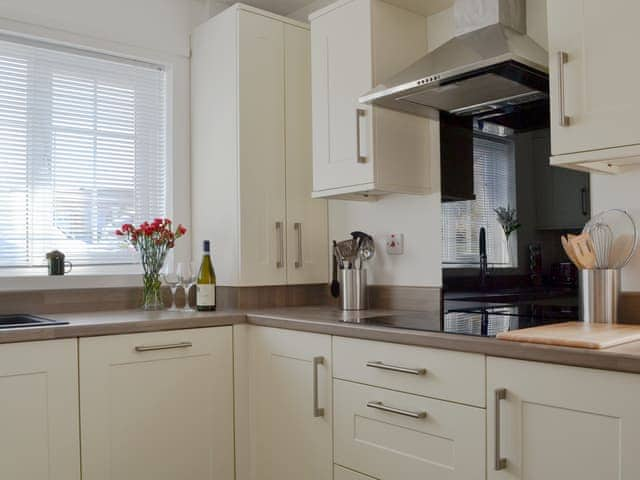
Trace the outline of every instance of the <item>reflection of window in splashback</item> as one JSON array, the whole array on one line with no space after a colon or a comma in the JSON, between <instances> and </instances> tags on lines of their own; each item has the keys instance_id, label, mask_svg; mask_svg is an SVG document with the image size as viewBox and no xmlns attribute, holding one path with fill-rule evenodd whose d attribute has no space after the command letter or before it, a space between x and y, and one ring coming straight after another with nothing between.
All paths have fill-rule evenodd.
<instances>
[{"instance_id":1,"label":"reflection of window in splashback","mask_svg":"<svg viewBox=\"0 0 640 480\"><path fill-rule=\"evenodd\" d=\"M479 263L479 231L482 226L487 230L487 247L488 263L494 267L517 267L517 258L509 254L502 230L496 219L495 208L502 207L516 208L516 171L513 141L508 138L476 132L474 136L474 188L475 200L442 203L442 224L443 268L467 268ZM517 234L514 234L513 242L517 242Z\"/></svg>"}]
</instances>

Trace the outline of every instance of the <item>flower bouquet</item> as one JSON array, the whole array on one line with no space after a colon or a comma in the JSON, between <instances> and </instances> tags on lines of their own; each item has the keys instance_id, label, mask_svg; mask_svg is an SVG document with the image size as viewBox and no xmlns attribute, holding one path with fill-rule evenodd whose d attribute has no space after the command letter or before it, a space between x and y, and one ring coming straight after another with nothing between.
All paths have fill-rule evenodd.
<instances>
[{"instance_id":1,"label":"flower bouquet","mask_svg":"<svg viewBox=\"0 0 640 480\"><path fill-rule=\"evenodd\" d=\"M156 218L151 223L146 221L137 227L132 224L125 224L114 233L118 236L126 237L127 243L140 253L142 265L144 271L143 280L143 310L161 310L164 306L161 295L161 287L160 272L168 252L175 246L175 241L186 234L187 230L183 225L179 224L174 230L170 219Z\"/></svg>"}]
</instances>

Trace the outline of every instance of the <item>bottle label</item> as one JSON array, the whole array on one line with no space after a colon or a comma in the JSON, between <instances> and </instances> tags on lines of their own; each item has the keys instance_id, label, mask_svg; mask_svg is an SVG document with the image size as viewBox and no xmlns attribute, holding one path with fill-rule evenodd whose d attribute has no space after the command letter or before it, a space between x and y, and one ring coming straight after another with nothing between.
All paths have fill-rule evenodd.
<instances>
[{"instance_id":1,"label":"bottle label","mask_svg":"<svg viewBox=\"0 0 640 480\"><path fill-rule=\"evenodd\" d=\"M215 285L205 284L198 284L196 292L196 300L197 306L207 306L207 307L216 305L216 296Z\"/></svg>"}]
</instances>

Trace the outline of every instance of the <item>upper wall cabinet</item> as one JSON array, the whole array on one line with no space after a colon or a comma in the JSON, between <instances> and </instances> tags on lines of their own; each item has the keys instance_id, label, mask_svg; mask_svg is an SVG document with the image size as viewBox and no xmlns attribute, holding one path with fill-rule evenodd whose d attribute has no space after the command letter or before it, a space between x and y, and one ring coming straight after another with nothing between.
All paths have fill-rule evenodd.
<instances>
[{"instance_id":1,"label":"upper wall cabinet","mask_svg":"<svg viewBox=\"0 0 640 480\"><path fill-rule=\"evenodd\" d=\"M328 280L327 217L326 201L312 199L310 44L308 26L242 5L235 5L198 27L192 36L192 199L194 252L200 251L203 238L212 240L218 282L223 285L242 286L324 283Z\"/></svg>"},{"instance_id":2,"label":"upper wall cabinet","mask_svg":"<svg viewBox=\"0 0 640 480\"><path fill-rule=\"evenodd\" d=\"M431 172L432 161L439 162L437 122L403 113L360 104L357 98L418 59L427 52L426 18L377 0L341 0L311 16L312 88L313 112L313 195L317 197L360 198L388 193L426 194L430 192L433 178Z\"/></svg>"},{"instance_id":3,"label":"upper wall cabinet","mask_svg":"<svg viewBox=\"0 0 640 480\"><path fill-rule=\"evenodd\" d=\"M640 97L637 93L640 65L635 59L640 36L637 20L640 16L640 3L621 0L605 2L598 0L548 0L548 14L550 69L550 83L552 107L552 164L585 170L617 173L627 164L640 164L640 130L637 125L637 113L640 109Z\"/></svg>"}]
</instances>

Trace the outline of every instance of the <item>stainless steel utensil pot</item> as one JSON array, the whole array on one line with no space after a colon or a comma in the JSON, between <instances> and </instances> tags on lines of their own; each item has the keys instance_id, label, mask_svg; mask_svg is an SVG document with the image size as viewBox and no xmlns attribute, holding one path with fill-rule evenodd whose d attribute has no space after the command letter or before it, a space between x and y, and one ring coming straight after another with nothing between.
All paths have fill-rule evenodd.
<instances>
[{"instance_id":1,"label":"stainless steel utensil pot","mask_svg":"<svg viewBox=\"0 0 640 480\"><path fill-rule=\"evenodd\" d=\"M362 269L346 268L340 270L340 289L341 305L343 310L364 310L368 308L368 298L367 285L366 270Z\"/></svg>"},{"instance_id":2,"label":"stainless steel utensil pot","mask_svg":"<svg viewBox=\"0 0 640 480\"><path fill-rule=\"evenodd\" d=\"M619 269L586 269L580 271L580 317L582 321L589 323L617 323L621 281Z\"/></svg>"}]
</instances>

